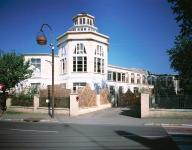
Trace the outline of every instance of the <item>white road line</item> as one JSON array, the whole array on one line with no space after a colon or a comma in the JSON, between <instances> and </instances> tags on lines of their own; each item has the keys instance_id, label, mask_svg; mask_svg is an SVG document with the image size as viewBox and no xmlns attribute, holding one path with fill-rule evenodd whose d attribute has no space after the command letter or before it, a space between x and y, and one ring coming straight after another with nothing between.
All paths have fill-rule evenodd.
<instances>
[{"instance_id":1,"label":"white road line","mask_svg":"<svg viewBox=\"0 0 192 150\"><path fill-rule=\"evenodd\" d=\"M174 124L160 123L146 123L143 125L148 126L156 126L169 127L174 127L187 128L192 128L192 124Z\"/></svg>"},{"instance_id":2,"label":"white road line","mask_svg":"<svg viewBox=\"0 0 192 150\"><path fill-rule=\"evenodd\" d=\"M57 131L53 131L43 130L32 130L18 129L9 129L13 131L17 131L30 132L37 132L50 133L59 133Z\"/></svg>"},{"instance_id":3,"label":"white road line","mask_svg":"<svg viewBox=\"0 0 192 150\"><path fill-rule=\"evenodd\" d=\"M149 138L165 138L170 137L168 135L164 135L160 136L156 135L158 136L154 135L155 136L152 135L148 135L150 136L142 136L140 137Z\"/></svg>"},{"instance_id":4,"label":"white road line","mask_svg":"<svg viewBox=\"0 0 192 150\"><path fill-rule=\"evenodd\" d=\"M168 135L138 135L139 136L145 138L150 138L154 139L155 137L155 139L162 138L166 138L170 136ZM130 137L137 137L137 135L127 135L123 135L121 136Z\"/></svg>"},{"instance_id":5,"label":"white road line","mask_svg":"<svg viewBox=\"0 0 192 150\"><path fill-rule=\"evenodd\" d=\"M169 133L168 131L168 134L173 135L192 135L192 133L184 132L174 132L170 131Z\"/></svg>"}]
</instances>

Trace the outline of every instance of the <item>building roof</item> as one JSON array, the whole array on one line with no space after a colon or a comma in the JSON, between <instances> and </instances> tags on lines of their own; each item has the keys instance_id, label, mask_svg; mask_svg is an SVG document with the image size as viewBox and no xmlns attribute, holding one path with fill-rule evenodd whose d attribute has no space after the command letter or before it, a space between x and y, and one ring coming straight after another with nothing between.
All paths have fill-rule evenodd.
<instances>
[{"instance_id":1,"label":"building roof","mask_svg":"<svg viewBox=\"0 0 192 150\"><path fill-rule=\"evenodd\" d=\"M24 53L26 54L22 54L25 56L53 56L49 53ZM58 57L58 55L53 55L56 57Z\"/></svg>"},{"instance_id":2,"label":"building roof","mask_svg":"<svg viewBox=\"0 0 192 150\"><path fill-rule=\"evenodd\" d=\"M148 71L140 68L129 68L121 67L113 65L108 65L109 68L112 68L121 69L126 71L130 71L143 74L148 74Z\"/></svg>"},{"instance_id":3,"label":"building roof","mask_svg":"<svg viewBox=\"0 0 192 150\"><path fill-rule=\"evenodd\" d=\"M72 18L73 20L78 17L82 16L86 16L91 18L94 19L95 19L95 17L85 12L82 12L78 14Z\"/></svg>"}]
</instances>

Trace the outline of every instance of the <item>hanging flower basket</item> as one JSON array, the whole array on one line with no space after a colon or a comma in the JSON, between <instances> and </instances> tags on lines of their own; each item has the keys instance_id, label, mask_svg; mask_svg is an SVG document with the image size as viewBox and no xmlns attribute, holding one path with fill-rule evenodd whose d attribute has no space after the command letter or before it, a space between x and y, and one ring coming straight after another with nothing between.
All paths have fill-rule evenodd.
<instances>
[{"instance_id":1,"label":"hanging flower basket","mask_svg":"<svg viewBox=\"0 0 192 150\"><path fill-rule=\"evenodd\" d=\"M41 32L41 33L37 35L36 40L39 45L46 45L47 43L47 39L43 32Z\"/></svg>"}]
</instances>

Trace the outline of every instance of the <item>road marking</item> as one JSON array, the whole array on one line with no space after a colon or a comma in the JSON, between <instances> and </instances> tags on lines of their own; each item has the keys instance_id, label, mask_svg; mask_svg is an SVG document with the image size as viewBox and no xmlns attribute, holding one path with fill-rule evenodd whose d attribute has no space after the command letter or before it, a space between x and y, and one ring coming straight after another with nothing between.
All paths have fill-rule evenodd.
<instances>
[{"instance_id":1,"label":"road marking","mask_svg":"<svg viewBox=\"0 0 192 150\"><path fill-rule=\"evenodd\" d=\"M32 130L18 129L9 129L13 131L17 131L30 132L37 132L50 133L59 133L57 131L53 131L43 130Z\"/></svg>"},{"instance_id":2,"label":"road marking","mask_svg":"<svg viewBox=\"0 0 192 150\"><path fill-rule=\"evenodd\" d=\"M174 127L187 128L192 128L192 124L174 124L160 123L146 123L143 125L148 126L156 126L169 127Z\"/></svg>"},{"instance_id":3,"label":"road marking","mask_svg":"<svg viewBox=\"0 0 192 150\"><path fill-rule=\"evenodd\" d=\"M168 138L171 136L167 135L140 135L138 136L145 138L159 139L160 138ZM138 135L122 135L122 136L127 137L137 137Z\"/></svg>"},{"instance_id":4,"label":"road marking","mask_svg":"<svg viewBox=\"0 0 192 150\"><path fill-rule=\"evenodd\" d=\"M192 133L182 132L174 132L170 131L170 133L168 130L168 134L173 135L192 135Z\"/></svg>"},{"instance_id":5,"label":"road marking","mask_svg":"<svg viewBox=\"0 0 192 150\"><path fill-rule=\"evenodd\" d=\"M141 134L141 137L146 138L166 138L170 136L167 135L146 135L142 136Z\"/></svg>"}]
</instances>

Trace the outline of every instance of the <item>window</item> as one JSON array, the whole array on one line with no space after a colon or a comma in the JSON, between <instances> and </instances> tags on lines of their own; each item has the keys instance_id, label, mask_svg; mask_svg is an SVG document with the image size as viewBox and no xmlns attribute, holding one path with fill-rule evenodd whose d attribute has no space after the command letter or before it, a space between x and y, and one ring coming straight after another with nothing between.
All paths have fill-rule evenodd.
<instances>
[{"instance_id":1,"label":"window","mask_svg":"<svg viewBox=\"0 0 192 150\"><path fill-rule=\"evenodd\" d=\"M66 72L66 57L65 59L61 59L60 64L61 62L61 72L62 74Z\"/></svg>"},{"instance_id":2,"label":"window","mask_svg":"<svg viewBox=\"0 0 192 150\"><path fill-rule=\"evenodd\" d=\"M100 73L104 73L104 67L105 63L104 65L103 53L102 50L103 52L102 46L98 45L97 44L95 51L95 53L94 53L96 57L94 57L94 72Z\"/></svg>"},{"instance_id":3,"label":"window","mask_svg":"<svg viewBox=\"0 0 192 150\"><path fill-rule=\"evenodd\" d=\"M75 54L86 54L86 50L84 44L82 43L77 43L75 47L74 55Z\"/></svg>"},{"instance_id":4,"label":"window","mask_svg":"<svg viewBox=\"0 0 192 150\"><path fill-rule=\"evenodd\" d=\"M96 72L97 68L96 61L97 63L97 59L98 58L94 57L94 72Z\"/></svg>"},{"instance_id":5,"label":"window","mask_svg":"<svg viewBox=\"0 0 192 150\"><path fill-rule=\"evenodd\" d=\"M137 74L137 84L140 84L141 82L141 78L139 74Z\"/></svg>"},{"instance_id":6,"label":"window","mask_svg":"<svg viewBox=\"0 0 192 150\"><path fill-rule=\"evenodd\" d=\"M83 18L83 24L85 24L85 18Z\"/></svg>"},{"instance_id":7,"label":"window","mask_svg":"<svg viewBox=\"0 0 192 150\"><path fill-rule=\"evenodd\" d=\"M112 72L110 71L108 71L108 80L111 81L112 79Z\"/></svg>"},{"instance_id":8,"label":"window","mask_svg":"<svg viewBox=\"0 0 192 150\"><path fill-rule=\"evenodd\" d=\"M63 45L60 49L60 53L61 57L65 56L67 54L66 50L64 46Z\"/></svg>"},{"instance_id":9,"label":"window","mask_svg":"<svg viewBox=\"0 0 192 150\"><path fill-rule=\"evenodd\" d=\"M86 82L77 82L73 83L73 93L74 93L78 92L76 91L79 90L85 87L86 86Z\"/></svg>"},{"instance_id":10,"label":"window","mask_svg":"<svg viewBox=\"0 0 192 150\"><path fill-rule=\"evenodd\" d=\"M92 20L90 20L90 25L92 25Z\"/></svg>"},{"instance_id":11,"label":"window","mask_svg":"<svg viewBox=\"0 0 192 150\"><path fill-rule=\"evenodd\" d=\"M97 58L97 73L100 73L101 71L101 59L99 58Z\"/></svg>"},{"instance_id":12,"label":"window","mask_svg":"<svg viewBox=\"0 0 192 150\"><path fill-rule=\"evenodd\" d=\"M125 73L122 73L122 82L125 82Z\"/></svg>"},{"instance_id":13,"label":"window","mask_svg":"<svg viewBox=\"0 0 192 150\"><path fill-rule=\"evenodd\" d=\"M102 59L102 64L101 69L102 67L102 73L104 73L104 59Z\"/></svg>"},{"instance_id":14,"label":"window","mask_svg":"<svg viewBox=\"0 0 192 150\"><path fill-rule=\"evenodd\" d=\"M77 57L73 57L73 72L86 72L87 70L87 57L83 57L79 56Z\"/></svg>"},{"instance_id":15,"label":"window","mask_svg":"<svg viewBox=\"0 0 192 150\"><path fill-rule=\"evenodd\" d=\"M145 83L146 85L146 76L144 74L142 79L144 80L142 81L144 85Z\"/></svg>"},{"instance_id":16,"label":"window","mask_svg":"<svg viewBox=\"0 0 192 150\"><path fill-rule=\"evenodd\" d=\"M104 54L103 49L101 45L97 45L95 52L95 55L102 56L103 58Z\"/></svg>"},{"instance_id":17,"label":"window","mask_svg":"<svg viewBox=\"0 0 192 150\"><path fill-rule=\"evenodd\" d=\"M121 81L121 73L117 73L118 79L118 81Z\"/></svg>"},{"instance_id":18,"label":"window","mask_svg":"<svg viewBox=\"0 0 192 150\"><path fill-rule=\"evenodd\" d=\"M104 73L104 59L99 58L95 57L94 58L94 72L99 73Z\"/></svg>"},{"instance_id":19,"label":"window","mask_svg":"<svg viewBox=\"0 0 192 150\"><path fill-rule=\"evenodd\" d=\"M134 94L138 94L139 92L139 88L138 87L134 87Z\"/></svg>"},{"instance_id":20,"label":"window","mask_svg":"<svg viewBox=\"0 0 192 150\"><path fill-rule=\"evenodd\" d=\"M129 83L129 74L127 72L126 82Z\"/></svg>"},{"instance_id":21,"label":"window","mask_svg":"<svg viewBox=\"0 0 192 150\"><path fill-rule=\"evenodd\" d=\"M80 18L80 24L82 24L82 18Z\"/></svg>"},{"instance_id":22,"label":"window","mask_svg":"<svg viewBox=\"0 0 192 150\"><path fill-rule=\"evenodd\" d=\"M113 72L113 81L116 81L116 72Z\"/></svg>"},{"instance_id":23,"label":"window","mask_svg":"<svg viewBox=\"0 0 192 150\"><path fill-rule=\"evenodd\" d=\"M34 92L37 94L40 88L40 83L31 83L31 88L35 90Z\"/></svg>"},{"instance_id":24,"label":"window","mask_svg":"<svg viewBox=\"0 0 192 150\"><path fill-rule=\"evenodd\" d=\"M31 61L31 65L34 66L35 70L35 71L40 72L41 72L41 59L39 58L32 58Z\"/></svg>"},{"instance_id":25,"label":"window","mask_svg":"<svg viewBox=\"0 0 192 150\"><path fill-rule=\"evenodd\" d=\"M110 95L115 95L115 87L114 86L111 86L109 87Z\"/></svg>"},{"instance_id":26,"label":"window","mask_svg":"<svg viewBox=\"0 0 192 150\"><path fill-rule=\"evenodd\" d=\"M89 19L87 19L87 24L89 24Z\"/></svg>"},{"instance_id":27,"label":"window","mask_svg":"<svg viewBox=\"0 0 192 150\"><path fill-rule=\"evenodd\" d=\"M131 73L131 83L134 83L136 81L134 80L135 76L134 73Z\"/></svg>"},{"instance_id":28,"label":"window","mask_svg":"<svg viewBox=\"0 0 192 150\"><path fill-rule=\"evenodd\" d=\"M123 92L124 91L122 86L119 86L119 94L122 94Z\"/></svg>"},{"instance_id":29,"label":"window","mask_svg":"<svg viewBox=\"0 0 192 150\"><path fill-rule=\"evenodd\" d=\"M75 25L79 24L78 23L77 18L75 21Z\"/></svg>"}]
</instances>

